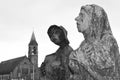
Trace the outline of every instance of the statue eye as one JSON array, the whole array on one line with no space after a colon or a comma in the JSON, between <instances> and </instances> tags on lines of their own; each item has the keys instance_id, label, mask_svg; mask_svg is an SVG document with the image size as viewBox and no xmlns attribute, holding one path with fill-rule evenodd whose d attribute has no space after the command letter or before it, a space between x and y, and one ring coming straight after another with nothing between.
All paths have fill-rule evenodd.
<instances>
[{"instance_id":1,"label":"statue eye","mask_svg":"<svg viewBox=\"0 0 120 80\"><path fill-rule=\"evenodd\" d=\"M80 20L83 22L83 19Z\"/></svg>"},{"instance_id":2,"label":"statue eye","mask_svg":"<svg viewBox=\"0 0 120 80\"><path fill-rule=\"evenodd\" d=\"M58 31L54 31L53 34L59 35L60 33L60 31L56 30Z\"/></svg>"},{"instance_id":3,"label":"statue eye","mask_svg":"<svg viewBox=\"0 0 120 80\"><path fill-rule=\"evenodd\" d=\"M80 16L83 17L83 13L80 13Z\"/></svg>"}]
</instances>

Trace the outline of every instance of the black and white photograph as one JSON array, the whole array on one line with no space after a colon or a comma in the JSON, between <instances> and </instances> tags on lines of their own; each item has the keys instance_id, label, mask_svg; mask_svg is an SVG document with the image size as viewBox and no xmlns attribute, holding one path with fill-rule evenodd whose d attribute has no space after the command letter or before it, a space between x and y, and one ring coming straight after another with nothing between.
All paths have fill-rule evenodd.
<instances>
[{"instance_id":1,"label":"black and white photograph","mask_svg":"<svg viewBox=\"0 0 120 80\"><path fill-rule=\"evenodd\" d=\"M0 80L120 80L120 51L119 53L120 39L120 0L0 0Z\"/></svg>"}]
</instances>

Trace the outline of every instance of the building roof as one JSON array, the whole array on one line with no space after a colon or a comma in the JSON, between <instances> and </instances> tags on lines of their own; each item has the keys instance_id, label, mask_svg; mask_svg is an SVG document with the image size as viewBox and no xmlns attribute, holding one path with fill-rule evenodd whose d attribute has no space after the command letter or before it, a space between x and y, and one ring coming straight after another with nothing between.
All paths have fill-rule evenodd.
<instances>
[{"instance_id":1,"label":"building roof","mask_svg":"<svg viewBox=\"0 0 120 80\"><path fill-rule=\"evenodd\" d=\"M13 71L18 64L23 60L25 59L23 58L28 58L26 56L22 56L22 57L15 58L10 60L4 61L0 63L0 75L3 74L8 74Z\"/></svg>"},{"instance_id":2,"label":"building roof","mask_svg":"<svg viewBox=\"0 0 120 80\"><path fill-rule=\"evenodd\" d=\"M37 41L36 40L34 32L33 31L31 38L29 45L38 45Z\"/></svg>"}]
</instances>

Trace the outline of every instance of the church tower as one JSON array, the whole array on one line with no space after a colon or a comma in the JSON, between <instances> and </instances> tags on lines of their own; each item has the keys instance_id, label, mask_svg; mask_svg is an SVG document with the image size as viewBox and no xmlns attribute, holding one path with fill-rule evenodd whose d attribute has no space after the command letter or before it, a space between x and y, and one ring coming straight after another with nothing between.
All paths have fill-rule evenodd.
<instances>
[{"instance_id":1,"label":"church tower","mask_svg":"<svg viewBox=\"0 0 120 80\"><path fill-rule=\"evenodd\" d=\"M36 40L34 32L33 31L30 42L28 46L29 48L28 53L28 57L30 61L31 61L34 66L38 67L38 44Z\"/></svg>"}]
</instances>

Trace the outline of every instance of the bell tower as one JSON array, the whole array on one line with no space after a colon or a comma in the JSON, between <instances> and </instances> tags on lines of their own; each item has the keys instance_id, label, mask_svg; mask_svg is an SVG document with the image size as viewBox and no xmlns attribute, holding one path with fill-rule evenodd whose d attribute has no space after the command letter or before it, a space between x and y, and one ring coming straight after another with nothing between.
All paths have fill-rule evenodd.
<instances>
[{"instance_id":1,"label":"bell tower","mask_svg":"<svg viewBox=\"0 0 120 80\"><path fill-rule=\"evenodd\" d=\"M28 57L30 61L31 61L34 66L38 67L38 44L36 40L34 32L33 31L30 42L28 46L29 50L28 48Z\"/></svg>"}]
</instances>

